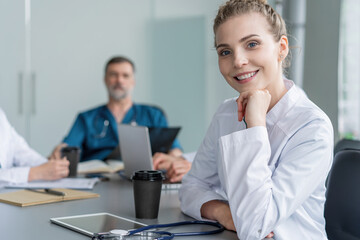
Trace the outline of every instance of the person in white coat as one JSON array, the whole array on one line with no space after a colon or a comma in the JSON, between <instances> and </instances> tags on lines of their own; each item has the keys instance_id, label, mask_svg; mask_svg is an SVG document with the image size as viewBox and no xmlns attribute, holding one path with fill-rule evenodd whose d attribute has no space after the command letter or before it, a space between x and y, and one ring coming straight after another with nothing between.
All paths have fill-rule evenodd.
<instances>
[{"instance_id":1,"label":"person in white coat","mask_svg":"<svg viewBox=\"0 0 360 240\"><path fill-rule=\"evenodd\" d=\"M291 81L283 78L283 70L289 50L285 22L265 0L230 0L220 7L214 22L215 43L220 71L229 85L239 92L240 97L227 100L220 106L214 116L204 139L196 155L190 171L184 176L180 194L181 208L184 213L198 219L209 219L216 220L230 230L236 231L240 240L272 238L279 240L298 239L311 239L322 240L327 239L324 216L325 189L325 181L332 163L333 139L333 129L330 121L324 112L308 99L306 95Z\"/></svg>"},{"instance_id":2,"label":"person in white coat","mask_svg":"<svg viewBox=\"0 0 360 240\"><path fill-rule=\"evenodd\" d=\"M26 142L15 130L8 121L5 114L1 108L0 111L0 182L24 183L25 182L37 180L56 180L68 176L69 172L68 168L69 162L66 158L60 159L52 159L48 160L32 149L29 146Z\"/></svg>"}]
</instances>

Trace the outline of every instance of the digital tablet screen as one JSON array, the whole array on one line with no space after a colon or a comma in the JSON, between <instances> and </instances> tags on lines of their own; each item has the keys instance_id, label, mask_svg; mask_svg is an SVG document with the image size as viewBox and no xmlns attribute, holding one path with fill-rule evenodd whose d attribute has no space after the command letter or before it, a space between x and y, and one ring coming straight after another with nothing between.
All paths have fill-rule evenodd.
<instances>
[{"instance_id":1,"label":"digital tablet screen","mask_svg":"<svg viewBox=\"0 0 360 240\"><path fill-rule=\"evenodd\" d=\"M54 218L49 219L51 222L56 224L70 229L81 233L91 237L94 233L107 232L116 229L128 230L132 229L136 229L147 225L145 224L121 217L107 213L98 213L96 214L91 214L74 216Z\"/></svg>"},{"instance_id":2,"label":"digital tablet screen","mask_svg":"<svg viewBox=\"0 0 360 240\"><path fill-rule=\"evenodd\" d=\"M149 135L151 146L152 154L154 154L158 152L168 153L173 143L181 128L182 127L171 127L167 128L151 127L149 129Z\"/></svg>"}]
</instances>

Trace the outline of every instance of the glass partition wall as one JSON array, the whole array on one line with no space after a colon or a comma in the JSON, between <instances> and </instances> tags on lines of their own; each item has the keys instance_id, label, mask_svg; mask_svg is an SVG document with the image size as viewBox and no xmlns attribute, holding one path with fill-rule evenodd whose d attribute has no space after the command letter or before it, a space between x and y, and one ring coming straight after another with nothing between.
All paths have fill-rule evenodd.
<instances>
[{"instance_id":1,"label":"glass partition wall","mask_svg":"<svg viewBox=\"0 0 360 240\"><path fill-rule=\"evenodd\" d=\"M237 96L236 92L226 84L218 69L212 26L218 7L226 0L109 0L105 1L91 0L21 0L17 1L0 0L0 101L0 105L7 114L10 121L31 146L44 155L48 155L54 146L58 144L69 130L78 112L106 103L107 95L103 80L105 63L111 56L124 55L132 59L136 66L136 85L134 93L134 102L153 104L163 108L167 114L170 126L182 126L179 137L185 152L196 151L201 142L214 112L224 99ZM298 5L305 6L305 0L298 1L296 5L290 5L293 1L269 0L289 23L290 31L297 39L300 46L304 46L303 35L296 36L298 32L303 33L304 23L304 12L290 15L291 9L299 9ZM289 77L301 85L303 56L297 56ZM298 71L293 69L298 66Z\"/></svg>"},{"instance_id":2,"label":"glass partition wall","mask_svg":"<svg viewBox=\"0 0 360 240\"><path fill-rule=\"evenodd\" d=\"M339 130L341 138L354 139L360 139L360 70L359 66L360 60L360 25L358 24L360 21L360 1L356 0L343 0L341 8L340 46L339 49Z\"/></svg>"},{"instance_id":3,"label":"glass partition wall","mask_svg":"<svg viewBox=\"0 0 360 240\"><path fill-rule=\"evenodd\" d=\"M107 102L107 95L103 80L105 63L111 56L124 55L132 59L136 65L136 84L134 95L134 102L157 105L163 108L167 114L170 126L183 126L179 136L185 152L196 150L202 140L213 113L222 100L235 96L234 91L225 84L218 70L216 53L213 44L212 22L218 7L224 0L109 0L105 1L89 0L52 0L24 0L20 1L0 0L0 105L17 131L24 136L31 146L46 156L51 152L53 147L61 141L71 126L77 113Z\"/></svg>"}]
</instances>

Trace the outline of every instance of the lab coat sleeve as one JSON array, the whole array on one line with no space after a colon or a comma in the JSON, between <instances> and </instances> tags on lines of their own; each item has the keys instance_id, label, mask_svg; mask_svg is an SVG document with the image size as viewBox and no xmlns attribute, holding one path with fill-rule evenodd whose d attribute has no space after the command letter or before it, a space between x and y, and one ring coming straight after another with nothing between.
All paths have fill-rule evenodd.
<instances>
[{"instance_id":1,"label":"lab coat sleeve","mask_svg":"<svg viewBox=\"0 0 360 240\"><path fill-rule=\"evenodd\" d=\"M181 204L181 208L184 213L196 219L202 219L200 210L202 205L207 202L213 200L226 200L220 193L219 189L220 183L217 171L216 153L214 145L214 130L211 125L195 157L190 171L183 177L182 186L179 192Z\"/></svg>"},{"instance_id":2,"label":"lab coat sleeve","mask_svg":"<svg viewBox=\"0 0 360 240\"><path fill-rule=\"evenodd\" d=\"M0 169L0 182L13 183L24 183L28 181L28 177L30 169L30 167L12 167L14 168L6 169Z\"/></svg>"},{"instance_id":3,"label":"lab coat sleeve","mask_svg":"<svg viewBox=\"0 0 360 240\"><path fill-rule=\"evenodd\" d=\"M0 168L0 181L9 182L20 183L27 182L30 169L30 167L41 165L48 160L42 156L31 148L26 142L23 137L20 136L11 125L7 121L7 126L8 130L6 133L7 142L9 142L8 149L1 149L8 152L6 155L8 159L6 159L8 165L4 168Z\"/></svg>"},{"instance_id":4,"label":"lab coat sleeve","mask_svg":"<svg viewBox=\"0 0 360 240\"><path fill-rule=\"evenodd\" d=\"M311 194L320 183L325 179L332 162L332 140L333 136L331 124L321 119L314 120L301 128L289 138L283 150L273 173L268 165L271 154L271 150L266 127L255 127L223 136L220 140L220 153L225 179L225 187L238 236L242 240L261 239L274 230L282 221L290 216Z\"/></svg>"},{"instance_id":5,"label":"lab coat sleeve","mask_svg":"<svg viewBox=\"0 0 360 240\"><path fill-rule=\"evenodd\" d=\"M76 119L68 135L64 138L63 142L69 145L70 146L75 146L81 148L84 142L87 130L86 126L86 122L83 115L81 114L79 114Z\"/></svg>"},{"instance_id":6,"label":"lab coat sleeve","mask_svg":"<svg viewBox=\"0 0 360 240\"><path fill-rule=\"evenodd\" d=\"M47 162L47 159L31 148L27 143L24 138L17 134L15 130L14 129L13 136L15 145L14 162L14 166L22 167L27 166L37 166Z\"/></svg>"},{"instance_id":7,"label":"lab coat sleeve","mask_svg":"<svg viewBox=\"0 0 360 240\"><path fill-rule=\"evenodd\" d=\"M195 158L196 152L188 152L190 153L185 153L181 156L189 162L193 162L194 158Z\"/></svg>"}]
</instances>

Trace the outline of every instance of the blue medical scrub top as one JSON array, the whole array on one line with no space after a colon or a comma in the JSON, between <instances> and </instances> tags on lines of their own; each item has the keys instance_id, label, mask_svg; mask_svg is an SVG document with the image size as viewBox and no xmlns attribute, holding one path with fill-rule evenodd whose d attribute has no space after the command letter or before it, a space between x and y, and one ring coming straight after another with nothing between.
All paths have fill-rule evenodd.
<instances>
[{"instance_id":1,"label":"blue medical scrub top","mask_svg":"<svg viewBox=\"0 0 360 240\"><path fill-rule=\"evenodd\" d=\"M81 161L85 161L93 159L99 159L103 160L117 147L119 142L117 124L114 117L106 105L105 105L80 113L77 117L67 137L62 140L70 146L76 146L81 148ZM133 105L126 114L122 122L124 124L129 124L136 122L137 125L151 127L168 127L167 120L162 110L153 106L137 104L133 104ZM179 142L176 138L171 148L182 148Z\"/></svg>"}]
</instances>

